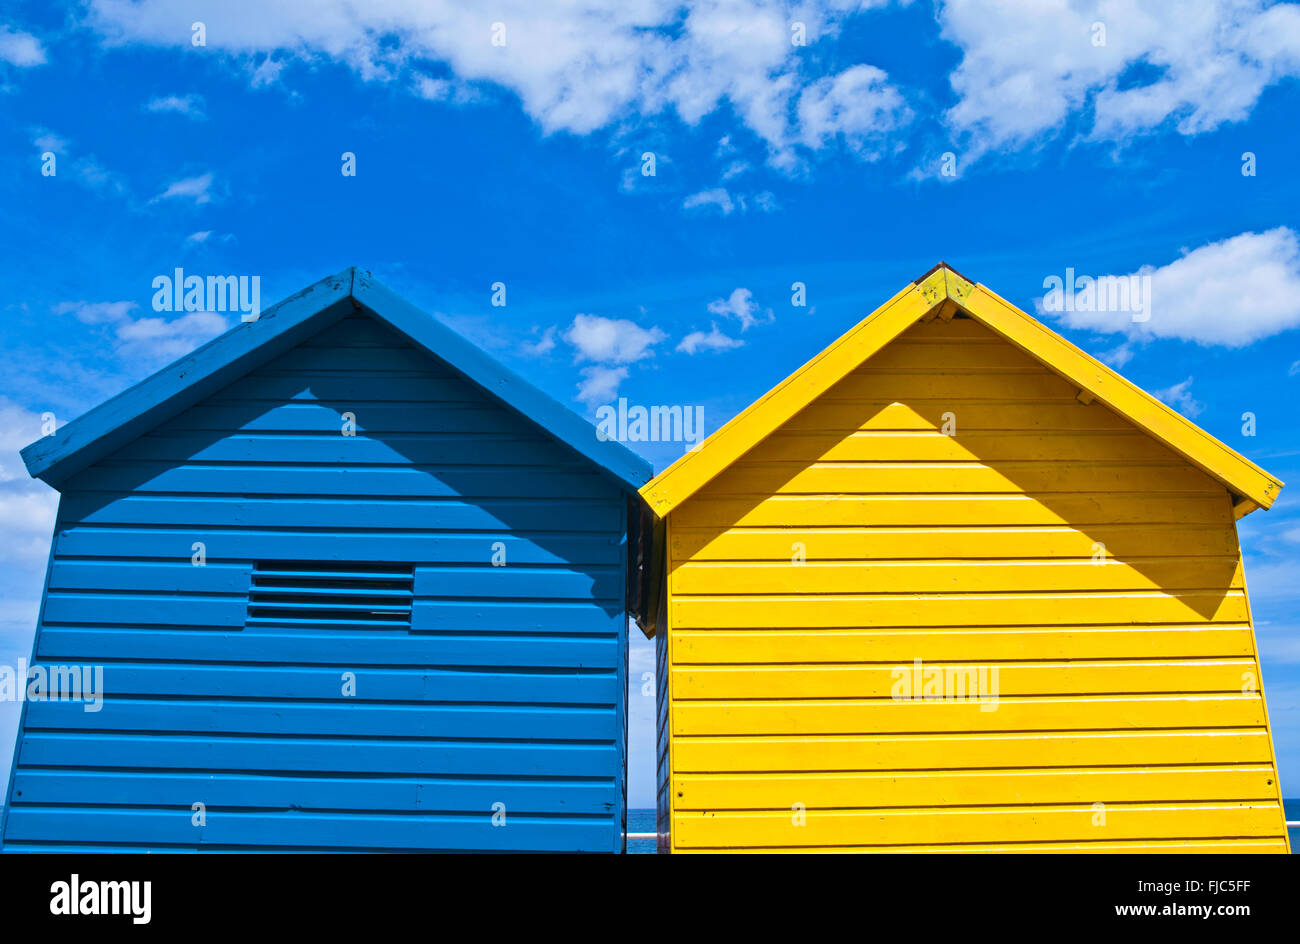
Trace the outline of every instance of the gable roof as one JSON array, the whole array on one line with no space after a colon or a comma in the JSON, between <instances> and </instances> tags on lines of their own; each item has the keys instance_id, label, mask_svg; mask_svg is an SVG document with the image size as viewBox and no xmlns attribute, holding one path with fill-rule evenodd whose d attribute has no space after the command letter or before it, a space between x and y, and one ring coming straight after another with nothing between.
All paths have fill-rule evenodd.
<instances>
[{"instance_id":1,"label":"gable roof","mask_svg":"<svg viewBox=\"0 0 1300 944\"><path fill-rule=\"evenodd\" d=\"M1223 484L1233 494L1236 517L1271 505L1284 484L1106 366L985 287L974 284L941 262L858 324L643 487L641 493L654 513L661 519L787 421L917 321L938 317L947 320L961 310L1077 387L1084 402L1098 400Z\"/></svg>"},{"instance_id":2,"label":"gable roof","mask_svg":"<svg viewBox=\"0 0 1300 944\"><path fill-rule=\"evenodd\" d=\"M529 383L450 328L393 293L365 271L352 267L318 282L262 312L256 321L243 322L187 355L23 449L21 454L30 474L55 487L79 471L356 310L363 310L458 371L467 379L611 475L632 494L652 476L653 466L619 442L599 438L592 424Z\"/></svg>"}]
</instances>

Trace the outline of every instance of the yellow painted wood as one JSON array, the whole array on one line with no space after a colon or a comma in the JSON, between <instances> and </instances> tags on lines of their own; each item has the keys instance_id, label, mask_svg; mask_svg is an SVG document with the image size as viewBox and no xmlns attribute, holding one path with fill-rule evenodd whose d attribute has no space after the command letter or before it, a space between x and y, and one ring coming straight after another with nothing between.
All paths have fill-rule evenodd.
<instances>
[{"instance_id":1,"label":"yellow painted wood","mask_svg":"<svg viewBox=\"0 0 1300 944\"><path fill-rule=\"evenodd\" d=\"M1028 695L1074 695L1147 692L1188 693L1205 692L1236 693L1255 676L1254 658L1229 660L1129 661L991 663L997 667L997 691L1001 697ZM910 674L912 664L904 662L897 665L782 665L684 666L671 671L675 699L800 699L823 698L889 698L903 674ZM987 682L990 665L922 661L924 667L956 676L973 692L979 689L978 668L984 668Z\"/></svg>"},{"instance_id":2,"label":"yellow painted wood","mask_svg":"<svg viewBox=\"0 0 1300 944\"><path fill-rule=\"evenodd\" d=\"M905 664L916 658L930 661L1085 660L1144 658L1244 657L1254 655L1251 627L1208 624L1139 629L1132 627L1038 627L937 630L903 629L869 630L673 630L674 666L721 664L746 665L813 663Z\"/></svg>"},{"instance_id":3,"label":"yellow painted wood","mask_svg":"<svg viewBox=\"0 0 1300 944\"><path fill-rule=\"evenodd\" d=\"M1050 400L1076 404L1077 387L1045 369L1038 373L1013 372L997 373L952 373L873 371L862 369L849 374L829 389L819 402L836 402L844 400L856 402L895 398L911 403L919 401L938 404L947 407L972 401L983 402L994 400L1017 399L1030 404Z\"/></svg>"},{"instance_id":4,"label":"yellow painted wood","mask_svg":"<svg viewBox=\"0 0 1300 944\"><path fill-rule=\"evenodd\" d=\"M737 420L728 455L708 448L677 465L657 511L671 511L666 530L666 665L659 778L672 850L1285 851L1288 846L1234 519L1234 498L1254 480L1185 428L1151 433L1163 410L1052 363L1048 352L965 310L982 292L941 269L914 288L936 317L892 327L868 357L790 378L815 391L794 409L794 392ZM945 700L898 697L896 684L917 661L967 689ZM1092 826L1093 803L1107 804L1107 827ZM794 803L805 804L808 826L791 824ZM996 667L997 692L968 690L989 682ZM881 339L856 339L855 355Z\"/></svg>"},{"instance_id":5,"label":"yellow painted wood","mask_svg":"<svg viewBox=\"0 0 1300 944\"><path fill-rule=\"evenodd\" d=\"M1226 556L1217 558L1159 558L1122 561L1107 557L1091 560L1006 561L978 560L882 562L805 561L797 564L789 560L774 562L688 562L675 568L670 579L673 594L793 594L1029 592L1181 589L1204 590L1241 589L1243 585L1239 561Z\"/></svg>"},{"instance_id":6,"label":"yellow painted wood","mask_svg":"<svg viewBox=\"0 0 1300 944\"><path fill-rule=\"evenodd\" d=\"M856 432L831 438L824 435L778 432L766 441L758 454L768 460L809 460L861 462L902 461L922 462L973 461L989 464L1006 461L1072 461L1139 460L1164 461L1172 458L1170 451L1148 437L1133 432L1073 431L1063 433L1029 432L965 432L950 436L934 431L905 432L881 431Z\"/></svg>"},{"instance_id":7,"label":"yellow painted wood","mask_svg":"<svg viewBox=\"0 0 1300 944\"><path fill-rule=\"evenodd\" d=\"M826 527L710 528L674 527L668 549L675 563L693 560L791 560L797 551L808 560L1092 558L1103 544L1108 554L1121 559L1187 555L1202 557L1238 553L1235 530L1218 525L1158 525L1140 523L1119 525L1049 526L1022 528L961 527L935 528Z\"/></svg>"},{"instance_id":8,"label":"yellow painted wood","mask_svg":"<svg viewBox=\"0 0 1300 944\"><path fill-rule=\"evenodd\" d=\"M797 802L812 810L867 808L935 807L953 805L1012 805L1111 802L1117 798L1125 802L1276 801L1275 777L1271 765L1228 765L1208 767L1159 767L1072 769L1019 769L812 773L808 774L682 774L672 779L676 810L791 810Z\"/></svg>"},{"instance_id":9,"label":"yellow painted wood","mask_svg":"<svg viewBox=\"0 0 1300 944\"><path fill-rule=\"evenodd\" d=\"M1242 592L1177 591L1173 592L1118 592L1102 594L1016 594L846 595L803 597L797 595L726 597L683 596L673 598L670 625L679 628L745 629L759 625L771 628L862 628L907 625L941 627L1011 625L1041 625L1054 619L1069 625L1110 624L1128 622L1138 625L1169 623L1216 622L1244 623L1249 617Z\"/></svg>"},{"instance_id":10,"label":"yellow painted wood","mask_svg":"<svg viewBox=\"0 0 1300 944\"><path fill-rule=\"evenodd\" d=\"M1170 838L1185 839L1212 839L1222 837L1275 837L1279 807L1276 802L1206 803L1187 804L1106 804L1103 819L1092 805L845 811L807 811L803 825L797 825L791 811L717 812L677 812L672 827L676 844L683 847L747 845L794 846L841 844L857 842L881 845L965 842L1046 841L1103 841Z\"/></svg>"},{"instance_id":11,"label":"yellow painted wood","mask_svg":"<svg viewBox=\"0 0 1300 944\"><path fill-rule=\"evenodd\" d=\"M879 527L908 526L944 527L953 526L1013 527L1070 524L1077 527L1110 524L1230 524L1232 520L1226 496L1161 494L1146 497L1099 494L1040 496L993 494L969 495L785 495L759 499L717 499L701 496L680 510L685 527L842 527L871 525Z\"/></svg>"},{"instance_id":12,"label":"yellow painted wood","mask_svg":"<svg viewBox=\"0 0 1300 944\"><path fill-rule=\"evenodd\" d=\"M1273 764L1271 748L1265 729L1243 731L1210 729L979 733L930 734L924 733L831 736L827 735L696 737L673 738L673 768L676 773L922 770L1053 766L1073 770L1109 766L1240 764Z\"/></svg>"},{"instance_id":13,"label":"yellow painted wood","mask_svg":"<svg viewBox=\"0 0 1300 944\"><path fill-rule=\"evenodd\" d=\"M671 726L673 735L724 735L858 734L863 733L1034 731L1092 729L1118 730L1175 727L1248 727L1264 725L1262 699L1256 695L1233 694L1000 697L992 711L976 702L875 699L838 699L702 701L673 700ZM1037 763L1026 751L1020 765Z\"/></svg>"},{"instance_id":14,"label":"yellow painted wood","mask_svg":"<svg viewBox=\"0 0 1300 944\"><path fill-rule=\"evenodd\" d=\"M1213 839L1209 840L1158 840L1111 842L1094 841L1071 843L1049 843L1033 842L1009 844L915 845L879 846L868 845L854 846L758 847L712 849L706 848L685 848L674 850L682 854L708 854L718 852L737 854L950 854L1116 854L1284 854L1288 851L1284 841L1273 839Z\"/></svg>"},{"instance_id":15,"label":"yellow painted wood","mask_svg":"<svg viewBox=\"0 0 1300 944\"><path fill-rule=\"evenodd\" d=\"M952 413L951 421L960 431L985 432L995 430L1106 430L1125 433L1133 428L1130 423L1104 407L1088 410L1075 409L1074 405L1052 400L994 400L971 402L963 400L915 400L905 403L882 400L844 400L822 399L801 410L782 429L801 432L839 431L847 429L904 431L941 430L950 419L943 414Z\"/></svg>"},{"instance_id":16,"label":"yellow painted wood","mask_svg":"<svg viewBox=\"0 0 1300 944\"><path fill-rule=\"evenodd\" d=\"M719 497L765 495L822 494L916 494L955 491L966 493L1067 493L1128 492L1148 495L1177 492L1222 496L1222 487L1203 473L1185 463L1163 464L1004 462L992 467L974 462L911 462L813 463L787 461L738 464L715 478L708 493Z\"/></svg>"}]
</instances>

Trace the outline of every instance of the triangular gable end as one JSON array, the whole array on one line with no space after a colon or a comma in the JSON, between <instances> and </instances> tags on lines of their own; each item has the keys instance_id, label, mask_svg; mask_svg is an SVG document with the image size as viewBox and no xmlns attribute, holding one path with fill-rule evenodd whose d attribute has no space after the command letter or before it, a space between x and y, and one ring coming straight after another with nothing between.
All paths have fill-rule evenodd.
<instances>
[{"instance_id":1,"label":"triangular gable end","mask_svg":"<svg viewBox=\"0 0 1300 944\"><path fill-rule=\"evenodd\" d=\"M465 376L468 380L596 465L633 495L652 475L652 466L621 443L599 439L594 426L517 375L432 316L424 313L376 281L370 273L353 267L328 277L268 309L255 321L244 322L20 451L29 473L56 488L69 477L360 308Z\"/></svg>"},{"instance_id":2,"label":"triangular gable end","mask_svg":"<svg viewBox=\"0 0 1300 944\"><path fill-rule=\"evenodd\" d=\"M1221 483L1233 496L1236 517L1271 506L1284 484L1125 378L980 284L973 284L944 263L939 263L705 440L640 490L648 505L661 519L917 321L952 317L960 310L1079 388L1081 398L1096 399Z\"/></svg>"}]
</instances>

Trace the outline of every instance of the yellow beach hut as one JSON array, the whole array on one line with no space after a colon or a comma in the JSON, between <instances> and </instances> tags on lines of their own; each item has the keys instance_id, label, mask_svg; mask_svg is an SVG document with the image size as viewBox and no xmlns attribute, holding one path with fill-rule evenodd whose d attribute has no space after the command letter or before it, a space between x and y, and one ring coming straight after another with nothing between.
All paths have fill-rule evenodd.
<instances>
[{"instance_id":1,"label":"yellow beach hut","mask_svg":"<svg viewBox=\"0 0 1300 944\"><path fill-rule=\"evenodd\" d=\"M658 522L662 593L641 627L656 638L659 668L658 828L661 851L1289 851L1235 520L1274 501L1282 483L989 290L940 263L641 489Z\"/></svg>"}]
</instances>

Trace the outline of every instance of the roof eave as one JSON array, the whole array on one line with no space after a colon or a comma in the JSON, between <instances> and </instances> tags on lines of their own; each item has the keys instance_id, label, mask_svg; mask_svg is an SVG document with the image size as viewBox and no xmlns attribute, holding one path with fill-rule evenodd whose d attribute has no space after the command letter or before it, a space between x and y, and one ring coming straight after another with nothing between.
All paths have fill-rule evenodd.
<instances>
[{"instance_id":1,"label":"roof eave","mask_svg":"<svg viewBox=\"0 0 1300 944\"><path fill-rule=\"evenodd\" d=\"M319 281L262 312L254 320L241 323L20 451L29 474L56 488L73 475L237 378L300 342L348 311L354 271L351 267Z\"/></svg>"},{"instance_id":2,"label":"roof eave","mask_svg":"<svg viewBox=\"0 0 1300 944\"><path fill-rule=\"evenodd\" d=\"M1234 512L1238 517L1273 503L1283 483L1074 345L984 287L969 280L944 263L939 263L756 401L641 489L641 493L656 516L663 518L751 448L915 322L932 318L951 319L959 310L976 319L1097 400L1111 408L1220 482L1234 497Z\"/></svg>"}]
</instances>

